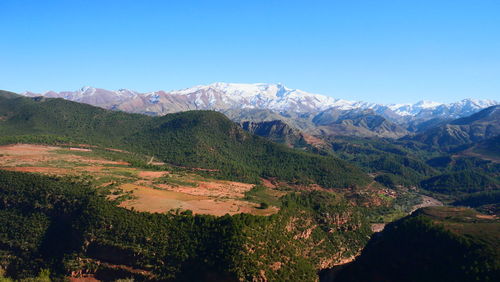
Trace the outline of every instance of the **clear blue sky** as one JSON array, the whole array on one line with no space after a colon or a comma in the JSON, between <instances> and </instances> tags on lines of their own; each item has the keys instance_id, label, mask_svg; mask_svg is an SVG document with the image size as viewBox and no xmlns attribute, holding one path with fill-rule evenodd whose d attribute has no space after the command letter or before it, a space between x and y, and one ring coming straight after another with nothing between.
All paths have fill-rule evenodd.
<instances>
[{"instance_id":1,"label":"clear blue sky","mask_svg":"<svg viewBox=\"0 0 500 282\"><path fill-rule=\"evenodd\" d=\"M109 89L129 88L139 91L168 90L215 82L280 82L290 87L346 99L388 103L411 102L424 99L447 102L469 97L500 100L500 0L412 0L276 1L270 0L234 1L117 1L78 1L0 0L0 89L15 91L75 90L85 85Z\"/></svg>"}]
</instances>

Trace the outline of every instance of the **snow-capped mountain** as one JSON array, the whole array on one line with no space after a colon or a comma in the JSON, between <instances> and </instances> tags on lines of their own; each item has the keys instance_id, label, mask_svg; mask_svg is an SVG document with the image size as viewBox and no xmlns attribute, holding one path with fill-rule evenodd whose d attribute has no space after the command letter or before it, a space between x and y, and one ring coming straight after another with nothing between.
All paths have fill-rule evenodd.
<instances>
[{"instance_id":1,"label":"snow-capped mountain","mask_svg":"<svg viewBox=\"0 0 500 282\"><path fill-rule=\"evenodd\" d=\"M132 90L122 89L115 91L89 87L84 87L76 91L55 92L51 91L40 94L29 92L22 93L27 96L34 96L57 97L110 109L116 109L130 112L160 115L174 112L190 110L213 110L222 111L242 109L260 109L283 113L287 112L300 113L317 113L329 109L347 110L362 109L369 109L386 118L397 122L415 120L428 120L436 118L451 119L467 116L487 107L498 104L498 101L488 100L466 99L461 101L447 104L427 101L421 101L414 104L392 104L388 105L338 99L318 94L309 93L301 90L288 88L280 84L274 84L258 83L254 84L224 83L219 82L208 85L201 85L181 90L169 91L158 91L147 93L140 93Z\"/></svg>"},{"instance_id":2,"label":"snow-capped mountain","mask_svg":"<svg viewBox=\"0 0 500 282\"><path fill-rule=\"evenodd\" d=\"M388 105L388 108L395 112L397 114L403 116L408 116L424 118L427 116L435 118L436 117L457 118L470 115L482 109L498 104L498 102L492 100L464 99L455 103L446 104L429 101L421 101L414 104Z\"/></svg>"},{"instance_id":3,"label":"snow-capped mountain","mask_svg":"<svg viewBox=\"0 0 500 282\"><path fill-rule=\"evenodd\" d=\"M50 98L61 98L77 102L89 104L105 108L114 108L118 105L136 97L139 93L131 90L123 89L112 91L98 88L94 88L89 86L86 86L76 91L68 91L58 92L50 91L40 94L35 93L31 92L25 92L21 94L32 97L37 96L42 96Z\"/></svg>"}]
</instances>

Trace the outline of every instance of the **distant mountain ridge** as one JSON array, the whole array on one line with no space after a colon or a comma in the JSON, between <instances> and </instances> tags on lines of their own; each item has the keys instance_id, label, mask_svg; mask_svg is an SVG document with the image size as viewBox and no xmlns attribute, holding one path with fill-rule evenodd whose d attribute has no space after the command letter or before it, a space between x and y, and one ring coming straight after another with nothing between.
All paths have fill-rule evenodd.
<instances>
[{"instance_id":1,"label":"distant mountain ridge","mask_svg":"<svg viewBox=\"0 0 500 282\"><path fill-rule=\"evenodd\" d=\"M468 116L490 106L497 105L498 101L488 100L466 99L461 101L447 104L434 102L422 101L412 104L392 104L388 105L339 99L289 88L281 84L270 84L260 83L252 84L222 83L221 82L173 91L158 91L143 93L125 89L113 91L90 87L84 87L76 91L67 91L59 92L49 91L42 94L27 92L21 94L31 97L41 96L53 98L60 98L108 109L159 116L171 113L195 110L215 110L223 113L236 122L246 122L259 123L273 121L279 121L308 135L319 136L345 136L399 138L415 132L420 132L438 126L455 119ZM297 139L296 137L278 136L274 134L276 139ZM256 124L248 129L255 128ZM286 130L281 133L291 132Z\"/></svg>"},{"instance_id":2,"label":"distant mountain ridge","mask_svg":"<svg viewBox=\"0 0 500 282\"><path fill-rule=\"evenodd\" d=\"M438 126L414 136L412 139L420 142L437 146L445 147L462 145L481 141L498 136L500 133L500 105L489 107L469 116L457 119L453 121L440 126Z\"/></svg>"},{"instance_id":3,"label":"distant mountain ridge","mask_svg":"<svg viewBox=\"0 0 500 282\"><path fill-rule=\"evenodd\" d=\"M153 113L158 115L187 110L214 110L221 111L233 109L265 109L280 112L317 112L332 108L341 110L364 109L371 109L376 113L390 119L395 119L408 117L419 118L435 117L440 116L453 119L469 115L487 107L500 103L493 100L466 99L449 104L425 101L421 101L413 104L381 104L340 99L289 88L281 84L275 84L257 83L253 84L225 83L218 82L213 84L197 86L181 90L169 91L157 91L145 93L124 89L113 91L90 87L84 87L76 91L68 91L58 92L50 91L43 93L23 92L24 96L42 96L54 98L62 98L105 108L110 108L139 113Z\"/></svg>"}]
</instances>

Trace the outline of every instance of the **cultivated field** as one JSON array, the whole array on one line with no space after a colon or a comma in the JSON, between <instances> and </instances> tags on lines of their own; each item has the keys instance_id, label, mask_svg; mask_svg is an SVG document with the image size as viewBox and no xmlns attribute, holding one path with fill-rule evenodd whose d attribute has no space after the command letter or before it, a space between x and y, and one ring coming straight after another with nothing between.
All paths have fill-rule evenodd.
<instances>
[{"instance_id":1,"label":"cultivated field","mask_svg":"<svg viewBox=\"0 0 500 282\"><path fill-rule=\"evenodd\" d=\"M191 210L195 214L208 214L220 216L225 214L248 213L262 215L269 215L278 211L278 207L271 205L265 209L259 209L259 196L274 202L284 193L267 188L263 191L259 190L258 197L249 198L248 194L255 185L251 184L210 179L202 177L189 171L150 170L132 166L131 164L116 157L110 158L100 150L90 147L60 147L40 145L20 144L0 146L0 169L16 171L39 173L58 176L72 177L78 180L89 181L106 193L110 199L117 200L120 206L138 211L155 212L162 212ZM116 150L106 149L114 154L126 154L126 152L116 152Z\"/></svg>"}]
</instances>

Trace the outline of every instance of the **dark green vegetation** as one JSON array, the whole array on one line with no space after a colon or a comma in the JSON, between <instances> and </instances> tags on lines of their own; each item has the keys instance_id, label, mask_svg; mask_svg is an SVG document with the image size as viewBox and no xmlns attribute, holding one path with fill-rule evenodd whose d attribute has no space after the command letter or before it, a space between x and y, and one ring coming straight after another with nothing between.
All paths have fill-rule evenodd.
<instances>
[{"instance_id":1,"label":"dark green vegetation","mask_svg":"<svg viewBox=\"0 0 500 282\"><path fill-rule=\"evenodd\" d=\"M281 205L281 201L280 201L276 191L273 191L261 185L255 185L251 190L245 193L245 200L251 201L254 202L261 204L263 203L267 205L271 205L279 207Z\"/></svg>"},{"instance_id":2,"label":"dark green vegetation","mask_svg":"<svg viewBox=\"0 0 500 282\"><path fill-rule=\"evenodd\" d=\"M387 187L394 189L405 187L414 187L423 191L448 203L452 203L466 194L498 190L500 186L500 163L489 154L486 145L493 146L498 138L488 139L480 143L455 148L453 152L446 151L450 148L442 149L409 140L364 139L348 137L331 139L332 153L342 159L355 164L374 176L375 181Z\"/></svg>"},{"instance_id":3,"label":"dark green vegetation","mask_svg":"<svg viewBox=\"0 0 500 282\"><path fill-rule=\"evenodd\" d=\"M452 203L457 206L466 206L474 208L482 212L489 214L496 214L496 215L500 214L500 190L495 190L493 191L481 192L469 194L466 194L458 198L459 199Z\"/></svg>"},{"instance_id":4,"label":"dark green vegetation","mask_svg":"<svg viewBox=\"0 0 500 282\"><path fill-rule=\"evenodd\" d=\"M429 124L415 136L407 136L398 140L392 139L332 136L326 131L317 132L316 137L320 138L325 142L321 146L311 147L298 146L307 150L325 155L333 155L356 165L373 175L375 181L387 187L394 189L405 187L422 188L433 195L449 202L456 200L464 194L499 189L500 176L499 151L500 115L499 106L494 106L467 117L449 121L442 120L433 124ZM313 120L319 125L333 124L339 120L341 113L335 110L322 112ZM362 121L365 125L378 124L380 118L368 119L369 116L359 113L363 117ZM269 137L276 141L287 140L287 133L290 138L300 133L292 133L282 132L279 139L275 136ZM381 130L396 132L385 125ZM340 119L343 126L351 124L344 119ZM351 131L348 135L353 135Z\"/></svg>"},{"instance_id":5,"label":"dark green vegetation","mask_svg":"<svg viewBox=\"0 0 500 282\"><path fill-rule=\"evenodd\" d=\"M151 153L160 159L176 165L217 169L213 174L237 180L258 182L260 177L274 177L291 182L308 183L316 183L326 187L344 187L367 184L368 180L360 170L340 160L330 157L296 151L247 133L220 113L208 111L193 111L167 115L154 120L155 124L149 128L134 134L124 139L130 147L145 154Z\"/></svg>"},{"instance_id":6,"label":"dark green vegetation","mask_svg":"<svg viewBox=\"0 0 500 282\"><path fill-rule=\"evenodd\" d=\"M332 145L332 150L335 155L341 158L364 168L367 172L376 174L381 177L376 178L380 183L394 187L398 185L409 186L417 186L421 180L434 175L438 172L435 168L425 163L424 158L430 154L426 150L411 143L399 142L381 139L355 138L337 138L330 141Z\"/></svg>"},{"instance_id":7,"label":"dark green vegetation","mask_svg":"<svg viewBox=\"0 0 500 282\"><path fill-rule=\"evenodd\" d=\"M341 271L339 277L334 281L382 281L386 282L407 281L500 281L500 221L496 219L486 219L473 210L462 208L435 207L422 209L410 216L388 225L382 233L373 237L356 261Z\"/></svg>"},{"instance_id":8,"label":"dark green vegetation","mask_svg":"<svg viewBox=\"0 0 500 282\"><path fill-rule=\"evenodd\" d=\"M362 186L369 182L368 178L357 168L331 156L323 156L293 150L247 133L220 113L208 111L194 111L168 115L163 117L154 117L110 111L60 99L28 98L9 93L1 93L0 98L0 136L8 136L3 142L27 141L48 143L69 141L118 148L153 156L158 159L171 164L196 168L213 169L204 173L217 177L252 182L259 182L261 177L275 177L282 180L304 184L316 183L328 188Z\"/></svg>"},{"instance_id":9,"label":"dark green vegetation","mask_svg":"<svg viewBox=\"0 0 500 282\"><path fill-rule=\"evenodd\" d=\"M306 136L281 123L269 122L254 128L273 140L301 147L302 151L273 143L248 133L219 113L208 111L194 111L154 117L111 111L59 99L27 98L10 93L0 93L0 144L23 143L56 144L62 146L85 144L92 146L92 152L77 152L82 155L95 154L106 158L126 161L134 167L195 172L199 175L257 183L264 177L296 188L315 183L327 188L355 188L338 190L344 194L320 192L290 193L290 186L286 192L257 185L245 194L245 199L259 204L260 208L281 207L278 213L268 217L244 214L220 217L193 215L191 211L174 211L168 214L141 213L116 207L117 201L108 201L92 185L103 184L0 171L0 273L17 279L36 276L58 278L74 273L89 274L104 280L133 277L138 280L263 280L304 281L315 280L317 271L358 254L371 235L367 221L381 223L403 217L419 201L416 191L424 191L449 203L470 206L491 214L498 213L498 195L500 179L500 166L495 159L498 142L496 131L497 110L488 110L418 136L399 140L345 137L326 138L318 148L306 142ZM361 257L341 275L342 281L409 281L407 274L415 281L498 281L498 221L478 216L470 210L426 209L388 226L382 235L373 238ZM369 116L349 117L349 122L336 123L328 116L322 116L321 125L368 128L381 134L398 131L397 126ZM155 180L159 183L196 188L196 184L171 174ZM152 160L164 161L165 165L151 165ZM105 147L127 151L109 151Z\"/></svg>"},{"instance_id":10,"label":"dark green vegetation","mask_svg":"<svg viewBox=\"0 0 500 282\"><path fill-rule=\"evenodd\" d=\"M500 135L496 135L498 136L488 139L484 140L475 144L469 149L472 153L482 157L484 158L491 159L499 161L500 159Z\"/></svg>"},{"instance_id":11,"label":"dark green vegetation","mask_svg":"<svg viewBox=\"0 0 500 282\"><path fill-rule=\"evenodd\" d=\"M331 193L317 192L289 195L282 199L282 210L269 218L244 214L220 217L206 216L192 216L188 213L178 214L156 214L140 213L116 207L97 193L91 186L40 175L0 171L0 267L5 270L6 276L14 278L34 277L44 269L49 269L53 278L66 276L72 273L87 273L104 280L132 277L138 280L226 280L262 278L287 280L314 281L319 265L331 265L336 261L356 254L367 241L370 231L363 219L363 211L346 204L342 197Z\"/></svg>"},{"instance_id":12,"label":"dark green vegetation","mask_svg":"<svg viewBox=\"0 0 500 282\"><path fill-rule=\"evenodd\" d=\"M490 190L500 187L500 182L493 178L480 173L468 170L464 170L462 171L444 174L427 179L421 182L421 185L424 189L437 192L450 194L467 193L471 193Z\"/></svg>"}]
</instances>

